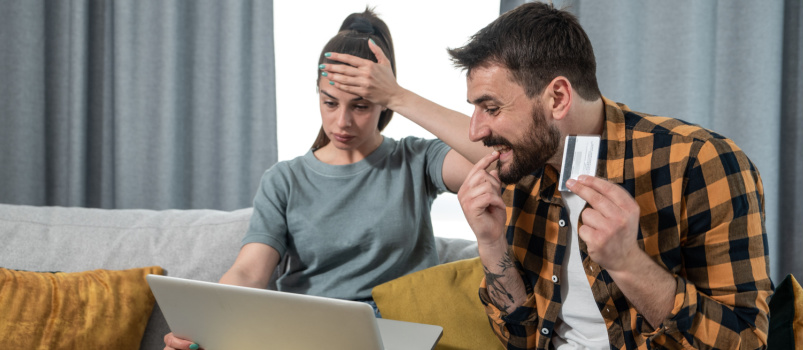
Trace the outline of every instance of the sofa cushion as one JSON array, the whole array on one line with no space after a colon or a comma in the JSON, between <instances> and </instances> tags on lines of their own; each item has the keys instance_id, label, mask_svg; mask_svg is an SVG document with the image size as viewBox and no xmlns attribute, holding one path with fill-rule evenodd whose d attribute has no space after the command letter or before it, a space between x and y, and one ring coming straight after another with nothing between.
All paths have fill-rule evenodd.
<instances>
[{"instance_id":1,"label":"sofa cushion","mask_svg":"<svg viewBox=\"0 0 804 350\"><path fill-rule=\"evenodd\" d=\"M491 330L484 308L478 296L478 290L484 273L479 258L471 258L436 266L398 278L375 287L372 293L374 299L383 318L443 326L444 334L435 349L445 350L462 349L501 349L502 345Z\"/></svg>"},{"instance_id":2,"label":"sofa cushion","mask_svg":"<svg viewBox=\"0 0 804 350\"><path fill-rule=\"evenodd\" d=\"M138 348L154 304L154 298L145 279L146 274L162 274L163 270L157 266L124 270L98 270L68 273L58 272L31 272L0 268L0 311L0 349L63 349Z\"/></svg>"},{"instance_id":3,"label":"sofa cushion","mask_svg":"<svg viewBox=\"0 0 804 350\"><path fill-rule=\"evenodd\" d=\"M436 247L439 258L439 264L443 264L460 260L478 257L477 242L475 241L458 238L443 237L435 236Z\"/></svg>"}]
</instances>

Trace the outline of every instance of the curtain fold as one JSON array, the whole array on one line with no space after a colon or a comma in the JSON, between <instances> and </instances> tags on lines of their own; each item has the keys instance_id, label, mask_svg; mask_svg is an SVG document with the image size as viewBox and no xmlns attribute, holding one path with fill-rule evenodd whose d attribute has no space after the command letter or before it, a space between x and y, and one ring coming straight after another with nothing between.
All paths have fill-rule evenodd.
<instances>
[{"instance_id":1,"label":"curtain fold","mask_svg":"<svg viewBox=\"0 0 804 350\"><path fill-rule=\"evenodd\" d=\"M770 171L777 170L779 185L778 242L780 259L774 261L777 266L776 281L780 282L786 273L793 273L797 281L802 281L802 247L804 243L804 231L802 215L802 201L804 197L802 160L804 156L802 152L802 134L803 126L802 97L804 93L802 89L802 35L802 2L797 0L784 0L784 37L782 69L778 72L782 77L782 93L780 97L782 125L778 141L781 151L779 167ZM776 175L770 172L769 176Z\"/></svg>"},{"instance_id":2,"label":"curtain fold","mask_svg":"<svg viewBox=\"0 0 804 350\"><path fill-rule=\"evenodd\" d=\"M228 210L250 206L262 172L276 162L276 119L273 56L273 7L271 1L197 1L113 0L28 1L13 0L0 2L0 38L5 50L0 56L0 120L3 126L0 132L0 202L15 204L164 209L212 208Z\"/></svg>"},{"instance_id":3,"label":"curtain fold","mask_svg":"<svg viewBox=\"0 0 804 350\"><path fill-rule=\"evenodd\" d=\"M630 0L589 1L581 0L552 1L557 8L565 7L579 18L595 49L598 82L604 96L627 105L637 111L677 118L704 126L734 140L758 167L764 183L766 222L771 262L771 277L780 282L786 274L793 273L800 281L802 276L802 144L802 110L801 1L792 0L765 2L747 1L704 1L684 0L671 2ZM502 12L525 2L521 0L501 0Z\"/></svg>"}]
</instances>

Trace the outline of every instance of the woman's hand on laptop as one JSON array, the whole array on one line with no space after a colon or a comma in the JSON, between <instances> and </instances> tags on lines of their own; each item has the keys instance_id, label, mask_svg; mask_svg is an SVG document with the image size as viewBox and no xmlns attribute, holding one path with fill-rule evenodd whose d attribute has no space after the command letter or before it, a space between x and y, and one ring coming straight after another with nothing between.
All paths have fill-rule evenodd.
<instances>
[{"instance_id":1,"label":"woman's hand on laptop","mask_svg":"<svg viewBox=\"0 0 804 350\"><path fill-rule=\"evenodd\" d=\"M197 344L191 341L179 338L174 336L172 332L165 335L164 340L166 345L164 350L195 350L200 349Z\"/></svg>"}]
</instances>

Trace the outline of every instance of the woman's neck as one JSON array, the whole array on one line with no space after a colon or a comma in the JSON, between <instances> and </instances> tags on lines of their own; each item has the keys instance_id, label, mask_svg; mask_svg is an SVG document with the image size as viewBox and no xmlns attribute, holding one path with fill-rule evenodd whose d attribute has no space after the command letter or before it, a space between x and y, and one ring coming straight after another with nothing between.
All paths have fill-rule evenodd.
<instances>
[{"instance_id":1,"label":"woman's neck","mask_svg":"<svg viewBox=\"0 0 804 350\"><path fill-rule=\"evenodd\" d=\"M331 142L319 149L313 152L314 156L321 162L332 165L344 165L356 163L362 160L379 148L385 138L379 133L376 138L365 147L362 147L350 149L339 149Z\"/></svg>"}]
</instances>

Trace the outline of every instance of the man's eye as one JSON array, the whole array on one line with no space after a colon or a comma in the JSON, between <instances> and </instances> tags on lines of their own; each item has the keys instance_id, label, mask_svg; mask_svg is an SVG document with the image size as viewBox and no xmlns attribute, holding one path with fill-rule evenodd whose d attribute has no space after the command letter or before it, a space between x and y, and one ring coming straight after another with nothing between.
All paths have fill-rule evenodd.
<instances>
[{"instance_id":1,"label":"man's eye","mask_svg":"<svg viewBox=\"0 0 804 350\"><path fill-rule=\"evenodd\" d=\"M499 107L496 107L492 108L487 108L485 109L486 113L490 115L494 115L499 111Z\"/></svg>"}]
</instances>

